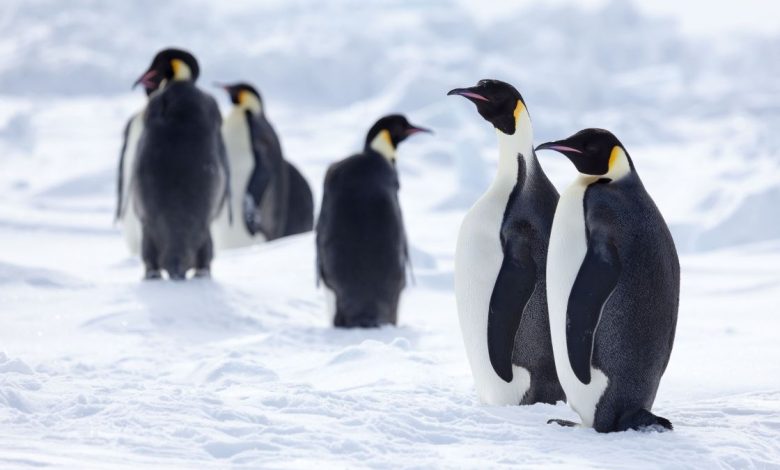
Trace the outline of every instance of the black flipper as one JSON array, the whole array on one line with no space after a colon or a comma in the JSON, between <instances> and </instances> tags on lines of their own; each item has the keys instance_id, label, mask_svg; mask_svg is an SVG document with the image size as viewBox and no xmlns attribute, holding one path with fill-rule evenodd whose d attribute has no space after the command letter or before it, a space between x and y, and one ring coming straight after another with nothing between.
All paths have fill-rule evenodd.
<instances>
[{"instance_id":1,"label":"black flipper","mask_svg":"<svg viewBox=\"0 0 780 470\"><path fill-rule=\"evenodd\" d=\"M220 204L220 209L223 205L227 205L228 217L229 226L233 224L233 216L231 200L232 190L230 183L230 167L225 144L220 134L218 141L219 143L219 159L225 173L226 180L225 183L225 188L222 200Z\"/></svg>"},{"instance_id":2,"label":"black flipper","mask_svg":"<svg viewBox=\"0 0 780 470\"><path fill-rule=\"evenodd\" d=\"M612 243L597 237L591 237L588 243L588 249L570 293L567 310L566 334L569 360L573 371L579 380L585 384L590 383L591 377L590 373L594 334L600 318L603 307L611 295L617 283L621 270L617 249Z\"/></svg>"},{"instance_id":3,"label":"black flipper","mask_svg":"<svg viewBox=\"0 0 780 470\"><path fill-rule=\"evenodd\" d=\"M536 280L536 265L531 255L529 247L524 247L518 257L505 256L497 278L494 287L490 302L487 329L488 350L491 363L497 375L507 382L511 382L513 377L512 366L512 358L515 336L522 317L523 311L535 288Z\"/></svg>"},{"instance_id":4,"label":"black flipper","mask_svg":"<svg viewBox=\"0 0 780 470\"><path fill-rule=\"evenodd\" d=\"M117 191L117 203L114 222L116 222L121 218L123 211L123 191L125 182L124 181L124 157L127 149L129 132L133 118L131 118L126 125L123 134L123 143L121 148L118 168Z\"/></svg>"},{"instance_id":5,"label":"black flipper","mask_svg":"<svg viewBox=\"0 0 780 470\"><path fill-rule=\"evenodd\" d=\"M416 279L414 273L413 265L411 257L409 252L409 248L408 239L404 230L404 252L403 254L405 258L405 264L408 270L413 287L416 286Z\"/></svg>"},{"instance_id":6,"label":"black flipper","mask_svg":"<svg viewBox=\"0 0 780 470\"><path fill-rule=\"evenodd\" d=\"M288 208L289 176L286 168L278 138L272 126L263 116L254 116L247 110L246 117L250 133L251 143L255 164L255 169L249 182L247 190L255 202L255 207L251 214L247 214L246 219L249 223L248 228L251 234L261 232L270 240L283 236L286 225ZM271 212L273 220L263 220L263 209L268 203L273 208Z\"/></svg>"}]
</instances>

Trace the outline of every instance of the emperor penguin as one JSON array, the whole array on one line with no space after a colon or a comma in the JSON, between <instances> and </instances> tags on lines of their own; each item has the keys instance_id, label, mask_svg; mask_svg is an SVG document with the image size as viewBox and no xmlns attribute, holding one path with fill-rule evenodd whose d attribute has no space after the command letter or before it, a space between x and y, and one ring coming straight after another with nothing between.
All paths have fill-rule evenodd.
<instances>
[{"instance_id":1,"label":"emperor penguin","mask_svg":"<svg viewBox=\"0 0 780 470\"><path fill-rule=\"evenodd\" d=\"M395 114L382 117L368 131L363 152L353 155L330 166L325 177L322 204L316 230L317 268L318 280L324 285L329 312L336 327L376 327L386 324L396 324L399 298L406 282L406 266L408 262L408 247L398 198L399 182L395 166L397 145L411 135L429 130L410 124L404 116Z\"/></svg>"},{"instance_id":2,"label":"emperor penguin","mask_svg":"<svg viewBox=\"0 0 780 470\"><path fill-rule=\"evenodd\" d=\"M134 166L138 143L143 130L144 108L135 113L128 121L123 132L123 141L120 153L119 166L117 174L117 204L115 214L115 222L119 223L128 249L133 256L140 254L141 242L141 225L136 214L130 193L132 172ZM160 77L151 77L143 84L147 99L157 90L160 84Z\"/></svg>"},{"instance_id":3,"label":"emperor penguin","mask_svg":"<svg viewBox=\"0 0 780 470\"><path fill-rule=\"evenodd\" d=\"M460 325L478 396L483 403L493 405L511 405L556 402L565 398L556 373L551 344L546 293L546 269L547 247L558 194L541 167L534 152L532 127L529 113L521 94L510 84L497 80L480 80L476 86L451 90L447 95L460 95L474 103L480 115L495 127L499 148L498 171L493 183L465 215L458 236L455 261L455 288Z\"/></svg>"},{"instance_id":4,"label":"emperor penguin","mask_svg":"<svg viewBox=\"0 0 780 470\"><path fill-rule=\"evenodd\" d=\"M145 279L159 279L164 270L174 280L185 279L188 271L193 268L197 277L209 276L213 250L209 226L230 195L228 163L220 131L221 117L216 101L196 87L195 82L199 74L199 67L194 55L179 49L165 49L156 55L148 70L136 83L144 83L156 77L162 77L159 91L150 98L144 116L144 128L139 141L132 181L133 202L142 227L142 256L145 266Z\"/></svg>"},{"instance_id":5,"label":"emperor penguin","mask_svg":"<svg viewBox=\"0 0 780 470\"><path fill-rule=\"evenodd\" d=\"M230 204L233 214L243 214L243 220L233 224L227 221L227 209L223 211L213 225L212 230L218 248L238 247L312 230L313 226L313 198L308 183L296 168L284 159L279 139L266 116L262 98L256 88L247 83L220 85L228 94L234 106L222 125L222 132L231 169L231 183L232 193Z\"/></svg>"},{"instance_id":6,"label":"emperor penguin","mask_svg":"<svg viewBox=\"0 0 780 470\"><path fill-rule=\"evenodd\" d=\"M536 150L549 149L563 153L575 166L580 174L562 194L555 213L548 252L547 287L553 348L557 371L569 404L580 415L583 425L602 432L649 428L659 430L672 429L671 422L650 412L660 381L669 361L677 322L680 275L678 258L671 234L661 214L643 186L625 146L611 132L600 129L585 129L566 139L539 145ZM564 425L574 425L569 421L549 420Z\"/></svg>"}]
</instances>

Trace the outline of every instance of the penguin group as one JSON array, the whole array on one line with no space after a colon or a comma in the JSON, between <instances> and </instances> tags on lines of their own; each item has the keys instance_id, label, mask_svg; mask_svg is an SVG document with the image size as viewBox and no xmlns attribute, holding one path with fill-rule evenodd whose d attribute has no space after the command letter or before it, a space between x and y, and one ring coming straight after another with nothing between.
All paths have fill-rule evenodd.
<instances>
[{"instance_id":1,"label":"penguin group","mask_svg":"<svg viewBox=\"0 0 780 470\"><path fill-rule=\"evenodd\" d=\"M502 405L550 403L565 399L581 418L583 426L602 432L651 429L672 430L672 422L651 412L658 386L669 360L674 339L678 311L680 278L678 257L669 229L641 182L626 147L607 129L584 129L567 138L534 146L530 117L524 99L512 85L495 80L482 80L475 87L454 89L448 94L462 96L474 103L480 115L495 127L499 142L499 163L495 181L464 217L457 241L455 274L456 300L464 343L480 400L487 404ZM559 195L542 170L535 153L542 150L553 150L565 155L579 172L574 182ZM573 422L553 418L548 422L573 427Z\"/></svg>"},{"instance_id":2,"label":"penguin group","mask_svg":"<svg viewBox=\"0 0 780 470\"><path fill-rule=\"evenodd\" d=\"M160 279L164 271L170 279L183 280L191 269L196 277L208 276L214 250L242 247L312 230L314 213L312 192L306 180L294 165L283 157L279 138L266 116L260 93L249 83L219 85L227 94L234 107L223 121L214 98L196 86L200 68L193 54L180 49L165 49L157 54L148 69L134 85L142 85L148 97L146 107L134 115L127 124L119 163L116 216L131 254L140 254L145 266L147 279Z\"/></svg>"},{"instance_id":3,"label":"penguin group","mask_svg":"<svg viewBox=\"0 0 780 470\"><path fill-rule=\"evenodd\" d=\"M671 353L676 327L680 282L679 261L669 229L641 181L626 147L608 130L588 128L563 139L535 146L530 111L522 95L510 84L497 80L481 80L474 86L449 91L472 102L480 116L494 127L498 141L498 169L492 184L465 215L458 236L455 257L455 295L462 337L480 402L492 405L528 405L566 401L581 418L581 425L602 432L651 429L672 430L671 421L652 413L653 402ZM196 85L201 70L195 56L181 49L164 49L136 82L147 94L146 106L130 118L124 133L118 173L116 216L131 254L142 257L145 279L208 277L215 251L260 243L315 230L313 194L304 176L283 154L281 140L271 124L260 92L250 83L218 84L233 104L224 121L215 99ZM432 131L410 123L404 115L388 114L367 127L363 150L332 164L326 172L316 230L316 277L325 294L328 313L334 327L363 328L397 324L400 298L411 266L410 247L399 201L398 146L411 136ZM545 173L536 155L544 149L559 152L575 166L577 177L560 195ZM574 427L574 422L551 418L549 422Z\"/></svg>"}]
</instances>

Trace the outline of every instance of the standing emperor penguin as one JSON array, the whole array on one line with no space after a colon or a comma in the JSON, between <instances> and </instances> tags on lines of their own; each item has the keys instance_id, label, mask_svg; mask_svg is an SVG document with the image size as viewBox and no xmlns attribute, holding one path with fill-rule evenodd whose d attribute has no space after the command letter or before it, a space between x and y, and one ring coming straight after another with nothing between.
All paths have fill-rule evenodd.
<instances>
[{"instance_id":1,"label":"standing emperor penguin","mask_svg":"<svg viewBox=\"0 0 780 470\"><path fill-rule=\"evenodd\" d=\"M209 276L213 251L209 225L229 197L229 168L220 131L221 117L215 99L196 88L195 82L199 74L199 67L195 58L188 52L176 49L166 49L157 54L148 70L136 83L146 84L161 77L160 90L150 98L144 117L144 129L139 141L131 188L136 211L142 226L142 256L145 266L147 279L159 279L163 270L173 279L185 279L188 270L195 269L196 277Z\"/></svg>"},{"instance_id":2,"label":"standing emperor penguin","mask_svg":"<svg viewBox=\"0 0 780 470\"><path fill-rule=\"evenodd\" d=\"M396 149L400 142L417 133L430 131L410 124L403 115L389 115L378 120L368 132L363 152L349 157L330 166L325 177L322 205L316 228L317 268L318 279L325 287L329 312L336 327L376 327L385 324L396 324L399 298L406 282L405 274L408 261L408 247L398 197L399 183L395 165Z\"/></svg>"},{"instance_id":3,"label":"standing emperor penguin","mask_svg":"<svg viewBox=\"0 0 780 470\"><path fill-rule=\"evenodd\" d=\"M217 248L228 248L244 246L289 235L310 231L313 227L313 198L308 183L293 165L284 159L277 134L266 117L261 94L251 85L244 82L230 85L220 85L229 95L234 106L222 125L222 133L225 143L231 171L231 190L230 206L234 214L243 214L243 220L230 225L227 212L225 208L211 227Z\"/></svg>"},{"instance_id":4,"label":"standing emperor penguin","mask_svg":"<svg viewBox=\"0 0 780 470\"><path fill-rule=\"evenodd\" d=\"M137 256L141 250L141 224L136 214L130 191L132 175L139 140L144 128L143 124L145 107L130 117L125 127L120 155L119 166L117 174L117 203L114 221L119 223L128 249L132 255ZM158 88L160 84L160 77L151 77L143 85L148 99Z\"/></svg>"},{"instance_id":5,"label":"standing emperor penguin","mask_svg":"<svg viewBox=\"0 0 780 470\"><path fill-rule=\"evenodd\" d=\"M512 85L498 80L481 80L475 87L451 90L448 94L464 96L475 104L480 115L495 127L499 142L499 159L497 176L487 191L466 214L458 236L455 264L455 283L457 304L461 329L478 396L483 403L494 405L532 404L540 402L553 404L566 398L557 377L552 350L546 295L546 269L547 247L558 194L541 167L534 152L532 127L529 114L522 96Z\"/></svg>"},{"instance_id":6,"label":"standing emperor penguin","mask_svg":"<svg viewBox=\"0 0 780 470\"><path fill-rule=\"evenodd\" d=\"M542 144L536 150L549 149L565 154L581 174L562 194L555 214L548 253L547 286L553 347L557 371L570 405L580 415L583 425L604 432L649 428L661 430L673 428L669 420L654 415L651 410L661 378L669 361L674 339L678 310L680 276L678 259L674 243L665 221L644 187L624 146L611 132L599 129L585 129L564 140ZM569 421L549 420L564 425L574 425Z\"/></svg>"}]
</instances>

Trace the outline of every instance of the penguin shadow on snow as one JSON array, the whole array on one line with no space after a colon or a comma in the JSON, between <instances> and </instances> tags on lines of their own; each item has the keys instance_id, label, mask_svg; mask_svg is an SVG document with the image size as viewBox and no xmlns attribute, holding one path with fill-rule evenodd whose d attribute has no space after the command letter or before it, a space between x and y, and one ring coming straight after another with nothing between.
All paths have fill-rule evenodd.
<instances>
[{"instance_id":1,"label":"penguin shadow on snow","mask_svg":"<svg viewBox=\"0 0 780 470\"><path fill-rule=\"evenodd\" d=\"M247 314L243 314L233 300L236 294L210 279L193 279L184 283L164 282L142 282L133 290L133 294L143 306L150 324L161 333L176 336L209 340L217 340L232 337L239 333L245 333L262 329L261 321Z\"/></svg>"}]
</instances>

